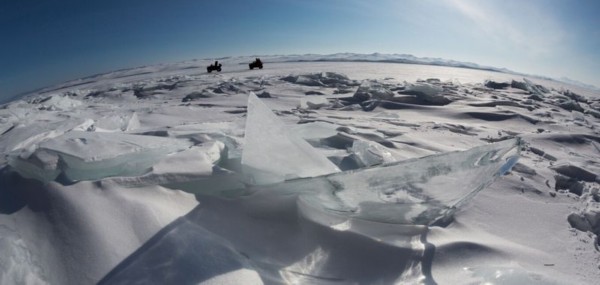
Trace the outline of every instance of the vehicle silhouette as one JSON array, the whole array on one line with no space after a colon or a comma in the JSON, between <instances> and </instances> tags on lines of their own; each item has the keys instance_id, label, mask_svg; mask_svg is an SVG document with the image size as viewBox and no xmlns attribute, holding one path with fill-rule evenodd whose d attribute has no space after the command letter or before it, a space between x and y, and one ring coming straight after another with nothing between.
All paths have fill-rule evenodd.
<instances>
[{"instance_id":1,"label":"vehicle silhouette","mask_svg":"<svg viewBox=\"0 0 600 285\"><path fill-rule=\"evenodd\" d=\"M214 70L218 71L219 73L222 69L221 68L222 64L218 63L218 61L215 61L214 64L212 64L208 66L207 67L207 72L210 73Z\"/></svg>"},{"instance_id":2,"label":"vehicle silhouette","mask_svg":"<svg viewBox=\"0 0 600 285\"><path fill-rule=\"evenodd\" d=\"M258 58L256 58L253 62L249 64L249 69L251 69L251 70L255 68L263 69L261 68L263 68L263 64L261 60Z\"/></svg>"}]
</instances>

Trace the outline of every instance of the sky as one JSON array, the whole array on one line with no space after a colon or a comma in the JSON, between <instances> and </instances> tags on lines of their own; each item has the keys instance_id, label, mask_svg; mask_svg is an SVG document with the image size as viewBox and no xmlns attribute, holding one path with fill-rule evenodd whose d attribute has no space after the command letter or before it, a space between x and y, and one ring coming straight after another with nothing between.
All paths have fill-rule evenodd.
<instances>
[{"instance_id":1,"label":"sky","mask_svg":"<svg viewBox=\"0 0 600 285\"><path fill-rule=\"evenodd\" d=\"M507 68L514 71L557 78L566 77L600 87L600 16L600 1L594 0L366 0L175 0L0 0L0 99L38 88L94 74L119 69L160 63L228 56L351 52L356 53L399 53L472 62L482 65Z\"/></svg>"}]
</instances>

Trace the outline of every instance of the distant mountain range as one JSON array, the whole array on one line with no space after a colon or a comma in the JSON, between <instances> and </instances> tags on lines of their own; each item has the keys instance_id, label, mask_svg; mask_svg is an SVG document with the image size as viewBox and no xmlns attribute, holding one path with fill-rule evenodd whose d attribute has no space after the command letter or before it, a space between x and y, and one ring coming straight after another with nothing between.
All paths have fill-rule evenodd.
<instances>
[{"instance_id":1,"label":"distant mountain range","mask_svg":"<svg viewBox=\"0 0 600 285\"><path fill-rule=\"evenodd\" d=\"M381 62L396 63L417 64L443 66L474 69L505 73L556 81L562 82L593 90L600 91L599 87L589 84L584 83L564 77L558 78L553 78L545 76L527 74L514 71L504 68L480 65L475 63L444 59L442 58L418 57L408 54L387 54L377 53L367 54L345 53L336 53L327 55L314 54L292 55L262 56L260 57L267 58L271 61L283 61L296 62L308 61L357 62Z\"/></svg>"},{"instance_id":2,"label":"distant mountain range","mask_svg":"<svg viewBox=\"0 0 600 285\"><path fill-rule=\"evenodd\" d=\"M443 59L443 58L418 57L408 54L387 54L377 53L367 54L345 53L338 53L326 55L313 54L295 55L281 56L282 61L337 61L372 62L383 62L396 63L419 64L445 66L476 69L500 72L516 73L507 69L488 66L484 66L474 63Z\"/></svg>"}]
</instances>

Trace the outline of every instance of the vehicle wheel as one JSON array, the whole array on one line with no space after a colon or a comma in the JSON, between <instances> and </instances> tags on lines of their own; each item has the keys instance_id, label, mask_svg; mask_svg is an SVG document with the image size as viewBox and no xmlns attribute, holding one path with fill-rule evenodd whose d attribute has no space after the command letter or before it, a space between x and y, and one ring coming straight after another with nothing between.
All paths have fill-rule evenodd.
<instances>
[{"instance_id":1,"label":"vehicle wheel","mask_svg":"<svg viewBox=\"0 0 600 285\"><path fill-rule=\"evenodd\" d=\"M220 72L221 72L221 68L218 68L217 71Z\"/></svg>"},{"instance_id":2,"label":"vehicle wheel","mask_svg":"<svg viewBox=\"0 0 600 285\"><path fill-rule=\"evenodd\" d=\"M207 70L208 73L211 73L212 70Z\"/></svg>"},{"instance_id":3,"label":"vehicle wheel","mask_svg":"<svg viewBox=\"0 0 600 285\"><path fill-rule=\"evenodd\" d=\"M264 67L260 66L259 69L262 69Z\"/></svg>"}]
</instances>

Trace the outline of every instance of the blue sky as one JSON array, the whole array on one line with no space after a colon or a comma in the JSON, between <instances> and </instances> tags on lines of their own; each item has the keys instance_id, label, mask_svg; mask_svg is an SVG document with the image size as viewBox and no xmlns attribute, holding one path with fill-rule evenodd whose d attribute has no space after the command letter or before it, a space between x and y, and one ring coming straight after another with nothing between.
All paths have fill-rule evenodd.
<instances>
[{"instance_id":1,"label":"blue sky","mask_svg":"<svg viewBox=\"0 0 600 285\"><path fill-rule=\"evenodd\" d=\"M361 53L406 53L422 57L438 57L506 68L516 71L555 77L567 77L600 87L600 18L596 15L600 9L600 0L506 0L488 1L466 0L262 0L258 1L238 0L201 1L197 0L107 0L99 1L67 0L0 0L0 98L71 79L127 67L191 59L241 55L356 52Z\"/></svg>"}]
</instances>

